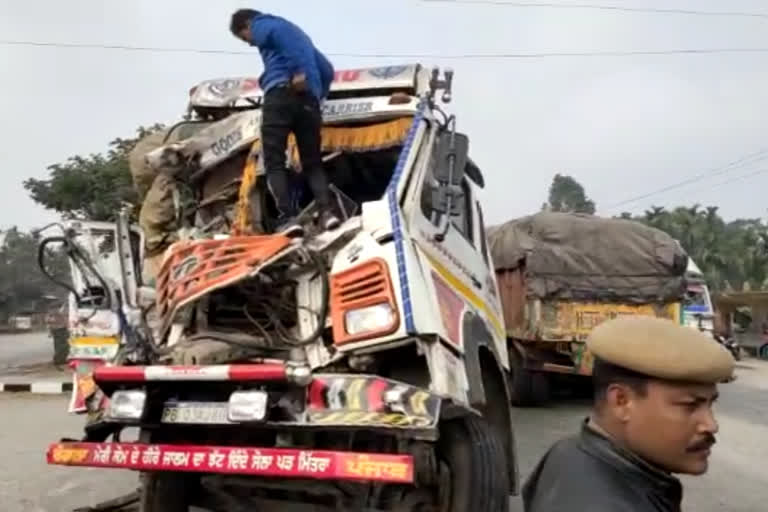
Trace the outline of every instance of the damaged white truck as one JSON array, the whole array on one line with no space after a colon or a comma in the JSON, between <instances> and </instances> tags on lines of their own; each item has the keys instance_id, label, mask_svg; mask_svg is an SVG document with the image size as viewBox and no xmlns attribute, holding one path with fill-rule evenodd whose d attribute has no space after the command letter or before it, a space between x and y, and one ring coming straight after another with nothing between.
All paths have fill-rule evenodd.
<instances>
[{"instance_id":1,"label":"damaged white truck","mask_svg":"<svg viewBox=\"0 0 768 512\"><path fill-rule=\"evenodd\" d=\"M172 243L154 263L157 270L153 291L131 264L118 281L111 308L121 320L119 352L111 362L93 367L92 378L103 400L84 400L92 414L82 440L64 440L50 445L46 459L52 464L136 470L141 473L140 504L141 512L182 512L196 506L213 511L243 510L506 511L518 487L516 452L509 405L507 347L497 283L489 256L478 189L485 185L481 171L468 156L468 137L456 131L456 120L438 105L450 100L453 74L411 65L338 72L323 110L322 152L342 226L326 233L314 227L315 207L302 182L295 143L289 139L288 160L296 172L295 195L307 235L298 241L272 233L275 207L263 183L259 135L261 94L254 79L212 80L190 91L190 115L178 127L201 125L194 135L164 145L146 154L146 162L172 183L176 227ZM121 431L138 428L137 442L121 441ZM86 336L89 303L77 307Z\"/></svg>"}]
</instances>

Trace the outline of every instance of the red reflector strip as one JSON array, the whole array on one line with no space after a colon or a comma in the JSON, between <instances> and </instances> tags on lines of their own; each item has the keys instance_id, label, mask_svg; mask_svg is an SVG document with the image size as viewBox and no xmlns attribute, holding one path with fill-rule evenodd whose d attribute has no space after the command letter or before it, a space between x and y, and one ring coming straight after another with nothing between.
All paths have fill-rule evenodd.
<instances>
[{"instance_id":1,"label":"red reflector strip","mask_svg":"<svg viewBox=\"0 0 768 512\"><path fill-rule=\"evenodd\" d=\"M386 389L387 389L388 385L387 381L381 380L376 380L371 383L367 390L368 409L372 411L379 411L384 409L383 394Z\"/></svg>"},{"instance_id":2,"label":"red reflector strip","mask_svg":"<svg viewBox=\"0 0 768 512\"><path fill-rule=\"evenodd\" d=\"M319 379L314 379L310 385L309 394L309 405L314 408L323 409L327 407L325 396L325 393L328 387L324 381Z\"/></svg>"},{"instance_id":3,"label":"red reflector strip","mask_svg":"<svg viewBox=\"0 0 768 512\"><path fill-rule=\"evenodd\" d=\"M400 455L288 449L174 445L151 445L132 443L57 443L50 446L47 453L48 464L73 466L130 469L144 471L171 471L255 475L277 477L289 477L334 480L370 481L397 483L413 483L413 458L408 455Z\"/></svg>"},{"instance_id":4,"label":"red reflector strip","mask_svg":"<svg viewBox=\"0 0 768 512\"><path fill-rule=\"evenodd\" d=\"M94 379L98 382L135 382L158 381L286 381L285 365L277 363L266 363L264 364L193 366L101 366L94 373Z\"/></svg>"}]
</instances>

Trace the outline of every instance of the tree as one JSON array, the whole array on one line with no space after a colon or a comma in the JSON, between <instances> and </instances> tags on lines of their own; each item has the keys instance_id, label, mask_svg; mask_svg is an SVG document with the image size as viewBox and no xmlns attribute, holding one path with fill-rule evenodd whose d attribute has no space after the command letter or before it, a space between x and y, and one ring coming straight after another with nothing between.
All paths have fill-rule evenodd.
<instances>
[{"instance_id":1,"label":"tree","mask_svg":"<svg viewBox=\"0 0 768 512\"><path fill-rule=\"evenodd\" d=\"M545 206L547 210L558 212L568 212L594 214L596 209L595 203L586 197L585 191L582 185L571 176L556 174L549 189L549 199Z\"/></svg>"},{"instance_id":2,"label":"tree","mask_svg":"<svg viewBox=\"0 0 768 512\"><path fill-rule=\"evenodd\" d=\"M99 221L115 221L124 201L137 204L137 196L133 184L128 162L128 155L139 140L148 134L162 128L162 125L156 124L149 127L141 127L137 129L135 137L126 139L118 138L109 143L109 148L105 154L97 154L70 157L67 161L49 166L50 177L42 180L31 178L24 181L24 187L30 194L33 200L48 209L56 211L66 218L75 218Z\"/></svg>"},{"instance_id":3,"label":"tree","mask_svg":"<svg viewBox=\"0 0 768 512\"><path fill-rule=\"evenodd\" d=\"M15 227L3 233L4 237L0 251L0 319L6 321L9 316L24 311L40 311L45 309L47 295L58 300L64 300L66 292L53 284L39 271L37 258L39 240L37 236L21 232ZM65 255L59 251L50 251L46 260L46 267L56 278L65 282L69 280L68 264Z\"/></svg>"},{"instance_id":4,"label":"tree","mask_svg":"<svg viewBox=\"0 0 768 512\"><path fill-rule=\"evenodd\" d=\"M642 215L634 218L622 213L621 218L631 218L663 231L679 241L682 246L704 273L708 283L716 291L725 290L731 287L740 290L747 288L754 290L765 289L768 285L768 226L761 219L741 219L727 223L718 214L718 207L710 206L703 209L697 204L690 207L677 207L671 210L658 206L653 206Z\"/></svg>"}]
</instances>

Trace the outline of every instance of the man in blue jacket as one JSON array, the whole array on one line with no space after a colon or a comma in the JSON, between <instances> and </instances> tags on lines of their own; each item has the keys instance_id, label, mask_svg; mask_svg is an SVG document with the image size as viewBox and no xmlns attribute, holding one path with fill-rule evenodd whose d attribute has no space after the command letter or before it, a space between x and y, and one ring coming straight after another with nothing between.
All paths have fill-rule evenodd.
<instances>
[{"instance_id":1,"label":"man in blue jacket","mask_svg":"<svg viewBox=\"0 0 768 512\"><path fill-rule=\"evenodd\" d=\"M276 202L279 212L278 231L290 236L303 236L303 227L295 221L297 213L290 196L290 181L286 164L286 150L288 134L293 132L297 142L302 168L320 210L320 224L323 229L332 230L339 226L340 220L332 213L328 179L322 166L321 149L321 132L322 120L320 104L327 97L334 74L334 67L299 27L283 18L249 9L240 9L232 15L230 29L234 36L259 49L265 69L259 80L264 95L262 111L262 143L267 184Z\"/></svg>"}]
</instances>

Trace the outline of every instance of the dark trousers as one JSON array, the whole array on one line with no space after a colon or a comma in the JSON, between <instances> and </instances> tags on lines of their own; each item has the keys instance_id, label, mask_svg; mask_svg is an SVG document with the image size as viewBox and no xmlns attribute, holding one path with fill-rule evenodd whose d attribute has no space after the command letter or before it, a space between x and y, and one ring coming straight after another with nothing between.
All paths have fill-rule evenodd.
<instances>
[{"instance_id":1,"label":"dark trousers","mask_svg":"<svg viewBox=\"0 0 768 512\"><path fill-rule=\"evenodd\" d=\"M290 196L290 182L289 171L286 167L286 151L288 135L292 132L296 139L302 167L302 173L307 179L309 186L320 209L326 211L330 204L330 196L327 177L322 166L321 147L321 134L322 118L318 102L311 94L295 92L288 85L269 90L265 96L262 109L262 124L261 131L265 171L269 188L275 199L281 219L294 216L298 213L295 209Z\"/></svg>"}]
</instances>

